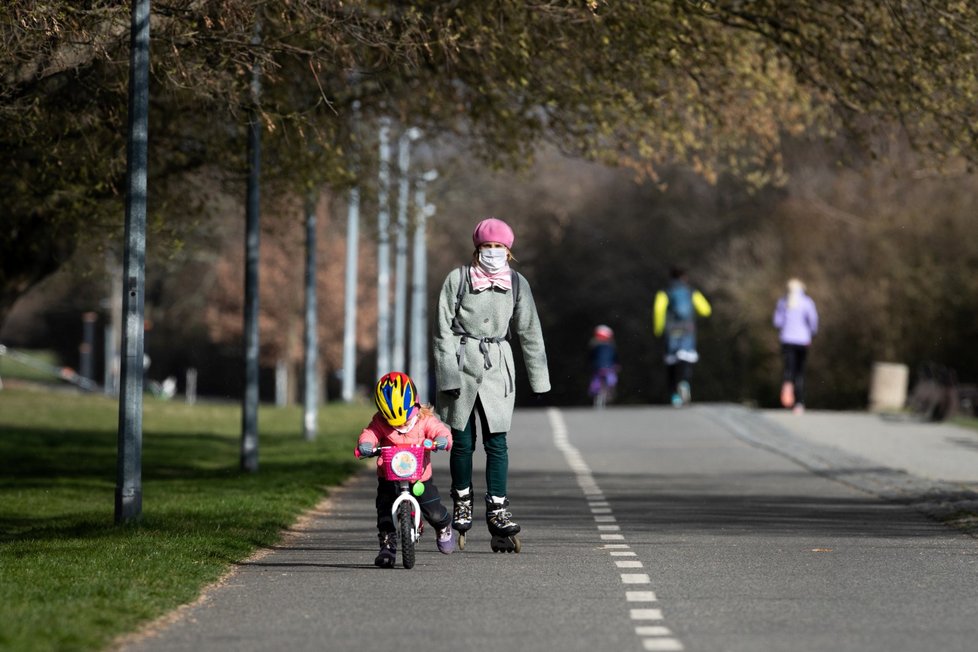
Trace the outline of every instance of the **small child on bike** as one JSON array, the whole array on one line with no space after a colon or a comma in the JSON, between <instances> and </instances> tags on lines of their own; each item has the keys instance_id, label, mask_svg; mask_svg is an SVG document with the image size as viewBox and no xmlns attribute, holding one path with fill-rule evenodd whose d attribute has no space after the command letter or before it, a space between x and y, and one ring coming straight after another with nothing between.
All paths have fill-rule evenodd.
<instances>
[{"instance_id":1,"label":"small child on bike","mask_svg":"<svg viewBox=\"0 0 978 652\"><path fill-rule=\"evenodd\" d=\"M374 398L378 411L359 436L356 454L358 458L373 455L378 447L394 445L424 445L425 440L430 440L438 450L450 450L452 445L452 431L434 414L430 405L422 405L418 402L416 388L412 380L404 373L392 372L381 377L375 387ZM378 535L380 550L374 562L380 568L393 568L396 558L396 528L390 511L400 491L399 483L385 479L381 459L378 459L378 484L376 502ZM443 506L438 489L432 480L429 452L425 452L422 479L424 490L418 499L424 519L437 531L437 549L444 554L453 553L455 546L452 527L452 514Z\"/></svg>"},{"instance_id":2,"label":"small child on bike","mask_svg":"<svg viewBox=\"0 0 978 652\"><path fill-rule=\"evenodd\" d=\"M613 330L608 326L603 324L595 327L589 346L589 357L592 371L592 375L589 387L589 394L593 399L604 390L607 396L613 394L618 379L617 375L620 368Z\"/></svg>"}]
</instances>

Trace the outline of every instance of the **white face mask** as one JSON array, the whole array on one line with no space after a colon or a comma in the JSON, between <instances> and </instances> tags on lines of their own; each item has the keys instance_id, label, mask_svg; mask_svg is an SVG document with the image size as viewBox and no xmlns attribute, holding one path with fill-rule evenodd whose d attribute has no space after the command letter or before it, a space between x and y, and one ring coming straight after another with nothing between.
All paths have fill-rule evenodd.
<instances>
[{"instance_id":1,"label":"white face mask","mask_svg":"<svg viewBox=\"0 0 978 652\"><path fill-rule=\"evenodd\" d=\"M479 260L480 264L485 270L491 274L497 273L505 268L507 264L508 251L504 248L500 247L494 248L484 248L479 250Z\"/></svg>"},{"instance_id":2,"label":"white face mask","mask_svg":"<svg viewBox=\"0 0 978 652\"><path fill-rule=\"evenodd\" d=\"M395 430L403 434L410 432L416 424L418 420L418 415L416 414L404 424L400 426L392 426Z\"/></svg>"}]
</instances>

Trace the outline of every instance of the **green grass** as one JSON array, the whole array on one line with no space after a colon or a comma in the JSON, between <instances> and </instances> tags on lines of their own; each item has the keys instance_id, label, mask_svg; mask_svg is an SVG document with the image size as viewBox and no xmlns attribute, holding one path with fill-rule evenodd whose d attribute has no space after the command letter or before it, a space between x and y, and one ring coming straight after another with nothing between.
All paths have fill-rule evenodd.
<instances>
[{"instance_id":1,"label":"green grass","mask_svg":"<svg viewBox=\"0 0 978 652\"><path fill-rule=\"evenodd\" d=\"M59 377L49 369L40 369L25 363L9 355L0 355L0 381L20 380L44 382L59 382ZM50 351L17 351L28 356L41 365L46 365L55 369L61 366L55 354Z\"/></svg>"},{"instance_id":2,"label":"green grass","mask_svg":"<svg viewBox=\"0 0 978 652\"><path fill-rule=\"evenodd\" d=\"M978 430L978 418L960 415L952 418L951 422L957 425L975 430Z\"/></svg>"},{"instance_id":3,"label":"green grass","mask_svg":"<svg viewBox=\"0 0 978 652\"><path fill-rule=\"evenodd\" d=\"M373 410L367 406L324 406L319 411L319 436L308 443L301 436L301 407L259 409L259 472L250 475L239 471L240 405L189 405L146 398L143 417L142 518L136 525L114 526L118 402L100 396L17 388L0 391L0 651L95 650L106 647L115 637L196 598L200 589L257 549L275 543L285 528L359 466L352 454L356 437Z\"/></svg>"}]
</instances>

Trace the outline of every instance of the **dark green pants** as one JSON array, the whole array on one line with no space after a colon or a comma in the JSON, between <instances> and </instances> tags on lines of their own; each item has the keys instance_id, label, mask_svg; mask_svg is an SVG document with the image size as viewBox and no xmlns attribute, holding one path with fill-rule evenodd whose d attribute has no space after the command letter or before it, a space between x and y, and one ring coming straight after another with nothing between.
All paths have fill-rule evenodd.
<instances>
[{"instance_id":1,"label":"dark green pants","mask_svg":"<svg viewBox=\"0 0 978 652\"><path fill-rule=\"evenodd\" d=\"M472 486L473 455L476 443L476 416L479 416L479 426L486 455L486 487L488 494L496 496L506 496L507 488L508 462L507 432L489 433L486 415L480 399L477 398L476 403L465 428L461 430L452 429L453 443L450 455L450 465L452 480L452 488L457 491Z\"/></svg>"}]
</instances>

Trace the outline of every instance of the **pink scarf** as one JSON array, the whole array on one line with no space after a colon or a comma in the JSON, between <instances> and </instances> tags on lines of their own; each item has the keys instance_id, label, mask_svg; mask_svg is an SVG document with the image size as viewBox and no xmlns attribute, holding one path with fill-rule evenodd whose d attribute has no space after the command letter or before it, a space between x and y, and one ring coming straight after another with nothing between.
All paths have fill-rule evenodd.
<instances>
[{"instance_id":1,"label":"pink scarf","mask_svg":"<svg viewBox=\"0 0 978 652\"><path fill-rule=\"evenodd\" d=\"M477 292L494 287L504 290L512 290L512 285L511 271L508 265L495 274L490 274L483 269L480 265L472 265L470 268L470 281L473 292Z\"/></svg>"}]
</instances>

